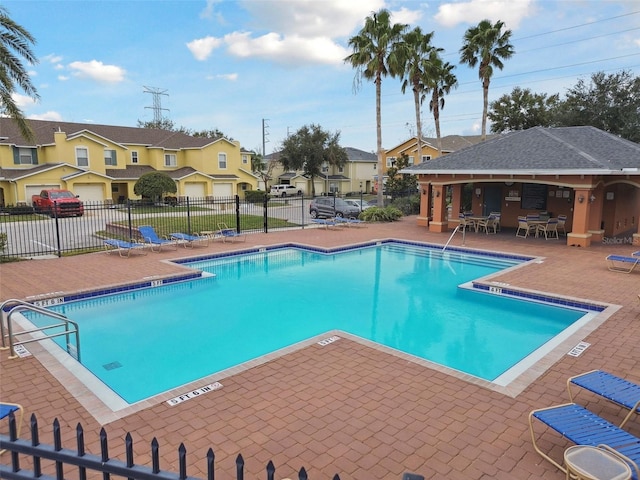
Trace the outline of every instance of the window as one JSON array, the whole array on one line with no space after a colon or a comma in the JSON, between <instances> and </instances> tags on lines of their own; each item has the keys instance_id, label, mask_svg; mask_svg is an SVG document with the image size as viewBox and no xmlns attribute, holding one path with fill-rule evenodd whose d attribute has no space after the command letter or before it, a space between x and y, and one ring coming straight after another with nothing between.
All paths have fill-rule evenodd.
<instances>
[{"instance_id":1,"label":"window","mask_svg":"<svg viewBox=\"0 0 640 480\"><path fill-rule=\"evenodd\" d=\"M25 148L14 149L14 163L23 165L27 164L29 165L33 164L37 164L37 154L35 149Z\"/></svg>"},{"instance_id":2,"label":"window","mask_svg":"<svg viewBox=\"0 0 640 480\"><path fill-rule=\"evenodd\" d=\"M165 162L164 160L164 165L167 167L173 167L177 166L177 159L175 154L165 154L164 156Z\"/></svg>"},{"instance_id":3,"label":"window","mask_svg":"<svg viewBox=\"0 0 640 480\"><path fill-rule=\"evenodd\" d=\"M117 166L117 155L115 150L109 150L105 149L104 151L105 165L108 166Z\"/></svg>"},{"instance_id":4,"label":"window","mask_svg":"<svg viewBox=\"0 0 640 480\"><path fill-rule=\"evenodd\" d=\"M136 151L132 151L131 154L131 163L133 164L137 164L138 162L138 152Z\"/></svg>"},{"instance_id":5,"label":"window","mask_svg":"<svg viewBox=\"0 0 640 480\"><path fill-rule=\"evenodd\" d=\"M396 160L396 157L387 157L386 160L386 165L387 167L391 167L395 164Z\"/></svg>"},{"instance_id":6,"label":"window","mask_svg":"<svg viewBox=\"0 0 640 480\"><path fill-rule=\"evenodd\" d=\"M422 155L422 162L428 161L431 160L431 156L429 155Z\"/></svg>"},{"instance_id":7,"label":"window","mask_svg":"<svg viewBox=\"0 0 640 480\"><path fill-rule=\"evenodd\" d=\"M227 157L226 153L219 153L218 156L218 167L221 169L226 169L227 167Z\"/></svg>"},{"instance_id":8,"label":"window","mask_svg":"<svg viewBox=\"0 0 640 480\"><path fill-rule=\"evenodd\" d=\"M321 166L321 172L323 173L327 173L329 169L328 166L328 165L325 161Z\"/></svg>"},{"instance_id":9,"label":"window","mask_svg":"<svg viewBox=\"0 0 640 480\"><path fill-rule=\"evenodd\" d=\"M340 173L344 173L344 168L345 167L341 166L338 168L338 172Z\"/></svg>"},{"instance_id":10,"label":"window","mask_svg":"<svg viewBox=\"0 0 640 480\"><path fill-rule=\"evenodd\" d=\"M248 165L248 155L244 154L242 156L242 163L246 165L247 163Z\"/></svg>"},{"instance_id":11,"label":"window","mask_svg":"<svg viewBox=\"0 0 640 480\"><path fill-rule=\"evenodd\" d=\"M88 149L84 147L76 147L75 151L76 153L76 163L78 167L89 167Z\"/></svg>"},{"instance_id":12,"label":"window","mask_svg":"<svg viewBox=\"0 0 640 480\"><path fill-rule=\"evenodd\" d=\"M408 165L414 165L415 161L414 156L409 156L408 159Z\"/></svg>"}]
</instances>

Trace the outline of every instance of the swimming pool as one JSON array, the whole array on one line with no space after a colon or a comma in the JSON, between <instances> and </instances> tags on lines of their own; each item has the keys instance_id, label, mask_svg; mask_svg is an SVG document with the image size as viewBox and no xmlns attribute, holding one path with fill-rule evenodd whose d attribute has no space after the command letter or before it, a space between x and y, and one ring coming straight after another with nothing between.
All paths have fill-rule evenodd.
<instances>
[{"instance_id":1,"label":"swimming pool","mask_svg":"<svg viewBox=\"0 0 640 480\"><path fill-rule=\"evenodd\" d=\"M449 252L417 245L392 242L326 253L319 250L297 247L266 249L241 255L221 256L186 263L210 275L198 280L119 293L50 307L80 324L82 364L129 404L180 386L329 331L338 330L492 382L587 313L584 309L529 301L481 292L468 282L523 263L525 257ZM32 322L42 324L40 317L29 315Z\"/></svg>"}]
</instances>

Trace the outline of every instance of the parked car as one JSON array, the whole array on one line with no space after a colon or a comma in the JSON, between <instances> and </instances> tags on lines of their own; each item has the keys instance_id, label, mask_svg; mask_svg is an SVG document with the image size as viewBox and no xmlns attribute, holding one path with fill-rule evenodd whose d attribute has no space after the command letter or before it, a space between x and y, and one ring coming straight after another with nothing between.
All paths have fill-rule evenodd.
<instances>
[{"instance_id":1,"label":"parked car","mask_svg":"<svg viewBox=\"0 0 640 480\"><path fill-rule=\"evenodd\" d=\"M362 211L372 207L370 203L365 200L355 199L345 199L345 202L358 208Z\"/></svg>"},{"instance_id":2,"label":"parked car","mask_svg":"<svg viewBox=\"0 0 640 480\"><path fill-rule=\"evenodd\" d=\"M32 204L35 212L48 214L48 215L61 217L66 216L82 216L84 212L84 207L82 201L78 200L78 196L67 190L61 189L44 189L37 195L32 195Z\"/></svg>"},{"instance_id":3,"label":"parked car","mask_svg":"<svg viewBox=\"0 0 640 480\"><path fill-rule=\"evenodd\" d=\"M282 197L301 195L304 194L302 190L294 185L286 184L275 185L271 186L270 191L270 195Z\"/></svg>"},{"instance_id":4,"label":"parked car","mask_svg":"<svg viewBox=\"0 0 640 480\"><path fill-rule=\"evenodd\" d=\"M341 198L330 196L325 197L318 197L313 199L310 204L309 209L310 216L313 218L325 217L326 218L336 217L353 218L357 218L361 212L359 207L351 205Z\"/></svg>"}]
</instances>

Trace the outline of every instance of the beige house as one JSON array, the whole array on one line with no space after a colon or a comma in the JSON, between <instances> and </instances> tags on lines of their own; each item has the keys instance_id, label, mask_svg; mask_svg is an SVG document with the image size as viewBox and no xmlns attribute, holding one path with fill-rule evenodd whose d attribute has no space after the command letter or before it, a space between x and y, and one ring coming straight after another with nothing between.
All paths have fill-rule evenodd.
<instances>
[{"instance_id":1,"label":"beige house","mask_svg":"<svg viewBox=\"0 0 640 480\"><path fill-rule=\"evenodd\" d=\"M317 196L328 193L370 192L374 185L374 180L377 175L377 156L373 153L350 147L344 147L348 158L346 163L340 167L327 164L322 166L321 176L314 178L314 186L312 190L311 179L299 172L285 171L278 162L272 173L270 185L279 184L290 184L301 190L307 195L311 195L313 190ZM265 156L266 161L278 161L279 151Z\"/></svg>"},{"instance_id":2,"label":"beige house","mask_svg":"<svg viewBox=\"0 0 640 480\"><path fill-rule=\"evenodd\" d=\"M115 203L137 198L133 191L135 183L142 174L155 171L166 172L176 183L178 197L230 196L258 188L258 178L251 170L252 152L242 149L239 142L223 138L200 138L166 130L35 120L29 121L37 139L33 142L25 141L11 119L0 117L0 205L31 204L31 196L46 188L68 189L85 201L111 201Z\"/></svg>"}]
</instances>

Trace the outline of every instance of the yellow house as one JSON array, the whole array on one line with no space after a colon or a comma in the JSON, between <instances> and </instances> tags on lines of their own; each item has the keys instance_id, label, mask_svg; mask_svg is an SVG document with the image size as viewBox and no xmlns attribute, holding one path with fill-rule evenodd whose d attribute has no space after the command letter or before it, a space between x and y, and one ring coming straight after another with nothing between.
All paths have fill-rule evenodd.
<instances>
[{"instance_id":1,"label":"yellow house","mask_svg":"<svg viewBox=\"0 0 640 480\"><path fill-rule=\"evenodd\" d=\"M111 201L116 203L137 197L133 192L135 183L142 174L155 171L166 172L176 183L178 197L230 196L257 188L258 178L251 170L251 152L241 148L239 142L223 138L202 138L165 130L36 120L29 121L35 134L36 142L28 142L21 136L12 119L0 118L0 205L31 203L31 196L46 188L61 188L70 190L85 201Z\"/></svg>"}]
</instances>

